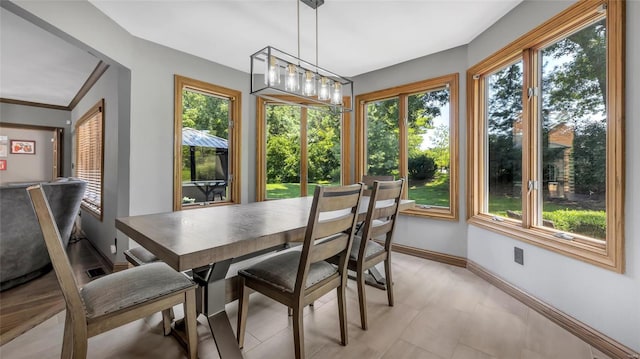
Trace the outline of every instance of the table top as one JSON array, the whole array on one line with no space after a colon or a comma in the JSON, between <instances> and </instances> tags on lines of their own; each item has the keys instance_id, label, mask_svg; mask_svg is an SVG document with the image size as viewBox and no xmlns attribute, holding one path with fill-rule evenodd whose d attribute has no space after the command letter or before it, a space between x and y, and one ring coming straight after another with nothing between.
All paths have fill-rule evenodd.
<instances>
[{"instance_id":1,"label":"table top","mask_svg":"<svg viewBox=\"0 0 640 359\"><path fill-rule=\"evenodd\" d=\"M235 205L211 207L165 213L116 218L116 228L131 238L178 271L183 271L270 248L289 242L303 240L313 196ZM367 209L368 198L363 197L359 215L363 217ZM402 200L400 209L412 208L415 202L411 200Z\"/></svg>"}]
</instances>

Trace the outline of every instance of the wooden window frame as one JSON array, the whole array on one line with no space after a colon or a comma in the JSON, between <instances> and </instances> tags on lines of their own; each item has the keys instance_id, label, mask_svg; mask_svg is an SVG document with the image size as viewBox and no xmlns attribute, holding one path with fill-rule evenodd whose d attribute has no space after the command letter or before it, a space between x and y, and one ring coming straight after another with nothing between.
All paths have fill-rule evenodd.
<instances>
[{"instance_id":1,"label":"wooden window frame","mask_svg":"<svg viewBox=\"0 0 640 359\"><path fill-rule=\"evenodd\" d=\"M241 148L240 144L241 128L241 91L231 89L194 79L181 76L176 74L174 78L174 172L174 188L173 211L179 211L185 209L202 208L206 206L215 206L241 203L241 168L240 164L241 158ZM182 162L182 114L183 106L182 93L185 89L227 99L231 102L229 107L230 115L230 121L228 141L229 145L229 160L228 177L230 199L222 202L212 202L198 206L182 207L182 178L181 174Z\"/></svg>"},{"instance_id":2,"label":"wooden window frame","mask_svg":"<svg viewBox=\"0 0 640 359\"><path fill-rule=\"evenodd\" d=\"M82 180L86 179L78 174L79 167L82 167L79 163L80 139L80 127L84 125L87 121L92 120L96 115L100 114L100 160L100 206L92 205L88 204L85 200L86 192L81 203L81 208L102 222L104 210L104 169L105 117L105 100L101 99L78 120L75 125L75 164L74 168L75 176Z\"/></svg>"},{"instance_id":3,"label":"wooden window frame","mask_svg":"<svg viewBox=\"0 0 640 359\"><path fill-rule=\"evenodd\" d=\"M468 164L467 171L467 214L468 222L477 226L620 273L624 272L624 139L625 23L625 2L617 0L584 1L580 1L474 66L467 71ZM606 214L607 218L606 241L599 241L578 235L571 241L553 236L561 231L532 225L538 204L535 190L522 195L523 207L523 221L495 221L493 216L482 211L484 201L485 131L486 126L484 89L487 75L517 59L523 59L523 122L524 126L523 147L529 151L523 151L522 184L537 177L537 140L541 134L533 124L537 119L537 101L526 102L525 88L536 87L537 74L535 70L536 54L539 49L604 16L602 12L606 12L607 41L607 97L606 194Z\"/></svg>"},{"instance_id":4,"label":"wooden window frame","mask_svg":"<svg viewBox=\"0 0 640 359\"><path fill-rule=\"evenodd\" d=\"M291 96L277 95L273 97L278 100L268 101L260 97L256 97L256 201L263 201L268 200L266 189L266 127L266 106L272 104L296 105L301 106L301 110L305 113L307 108L312 108L318 105L314 103L305 103L301 99ZM351 183L350 172L350 144L351 112L342 112L341 129L341 183L346 184ZM301 162L306 165L301 165L301 172L306 172L307 157L306 144L302 144L301 153L302 155ZM301 178L301 193L307 193L307 183ZM343 103L350 103L351 99L348 95L343 98ZM303 131L307 131L305 125Z\"/></svg>"},{"instance_id":5,"label":"wooden window frame","mask_svg":"<svg viewBox=\"0 0 640 359\"><path fill-rule=\"evenodd\" d=\"M399 117L398 121L400 137L399 149L400 177L408 179L407 134L406 122L407 112L407 97L417 93L436 90L448 85L450 94L449 105L449 121L450 173L449 208L439 207L421 208L417 206L411 209L402 211L402 214L414 216L456 221L459 219L458 210L459 181L458 177L459 169L458 152L459 76L458 72L446 75L400 86L376 91L356 96L356 119L355 130L356 134L355 153L355 178L362 178L366 173L367 152L366 147L366 104L373 102L396 97L399 98ZM404 199L408 198L408 191L405 187L403 195Z\"/></svg>"}]
</instances>

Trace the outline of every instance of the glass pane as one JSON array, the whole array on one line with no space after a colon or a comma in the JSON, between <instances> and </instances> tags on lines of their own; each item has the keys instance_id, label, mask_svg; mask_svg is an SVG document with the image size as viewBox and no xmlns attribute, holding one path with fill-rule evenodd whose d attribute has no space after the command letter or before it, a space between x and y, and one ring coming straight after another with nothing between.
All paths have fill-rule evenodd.
<instances>
[{"instance_id":1,"label":"glass pane","mask_svg":"<svg viewBox=\"0 0 640 359\"><path fill-rule=\"evenodd\" d=\"M308 178L307 195L312 196L315 190L316 184L329 185L339 185L341 182L341 115L325 111L315 110L310 107L307 111L307 126Z\"/></svg>"},{"instance_id":2,"label":"glass pane","mask_svg":"<svg viewBox=\"0 0 640 359\"><path fill-rule=\"evenodd\" d=\"M542 96L542 157L541 170L543 187L542 196L542 225L599 239L606 239L606 133L607 129L606 104L606 27L603 19L541 50L542 66L541 92Z\"/></svg>"},{"instance_id":3,"label":"glass pane","mask_svg":"<svg viewBox=\"0 0 640 359\"><path fill-rule=\"evenodd\" d=\"M182 160L183 206L205 203L225 201L229 198L227 184L229 159L228 146L230 100L203 93L184 89L183 94L182 135Z\"/></svg>"},{"instance_id":4,"label":"glass pane","mask_svg":"<svg viewBox=\"0 0 640 359\"><path fill-rule=\"evenodd\" d=\"M450 203L449 166L450 162L449 132L449 89L442 89L408 96L408 193L409 199L415 200L417 205L449 207Z\"/></svg>"},{"instance_id":5,"label":"glass pane","mask_svg":"<svg viewBox=\"0 0 640 359\"><path fill-rule=\"evenodd\" d=\"M523 87L522 66L522 60L487 76L487 113L488 155L485 176L487 183L486 211L495 215L520 220L522 215L522 135L523 131L522 116L522 91Z\"/></svg>"},{"instance_id":6,"label":"glass pane","mask_svg":"<svg viewBox=\"0 0 640 359\"><path fill-rule=\"evenodd\" d=\"M367 140L367 163L366 174L371 175L392 175L397 179L399 176L399 138L398 115L398 106L399 102L397 98L394 98L370 103L368 103L366 108Z\"/></svg>"},{"instance_id":7,"label":"glass pane","mask_svg":"<svg viewBox=\"0 0 640 359\"><path fill-rule=\"evenodd\" d=\"M267 199L291 198L300 196L300 160L301 156L300 141L300 118L301 112L299 106L281 105L266 105L266 123L267 127L266 142L266 174L267 182L266 187Z\"/></svg>"}]
</instances>

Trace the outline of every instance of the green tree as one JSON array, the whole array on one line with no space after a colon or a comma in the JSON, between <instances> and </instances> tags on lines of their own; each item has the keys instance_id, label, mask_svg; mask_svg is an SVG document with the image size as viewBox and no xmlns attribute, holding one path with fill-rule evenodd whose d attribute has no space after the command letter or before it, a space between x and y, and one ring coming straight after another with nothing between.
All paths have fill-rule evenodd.
<instances>
[{"instance_id":1,"label":"green tree","mask_svg":"<svg viewBox=\"0 0 640 359\"><path fill-rule=\"evenodd\" d=\"M446 123L436 127L430 137L430 139L433 145L427 152L428 155L433 158L436 164L439 169L444 169L448 170L450 166L450 149L449 145L450 135L449 127Z\"/></svg>"},{"instance_id":2,"label":"green tree","mask_svg":"<svg viewBox=\"0 0 640 359\"><path fill-rule=\"evenodd\" d=\"M229 101L227 100L193 91L185 90L183 93L183 119L182 126L193 128L199 130L204 130L213 135L226 139L228 139L229 117Z\"/></svg>"}]
</instances>

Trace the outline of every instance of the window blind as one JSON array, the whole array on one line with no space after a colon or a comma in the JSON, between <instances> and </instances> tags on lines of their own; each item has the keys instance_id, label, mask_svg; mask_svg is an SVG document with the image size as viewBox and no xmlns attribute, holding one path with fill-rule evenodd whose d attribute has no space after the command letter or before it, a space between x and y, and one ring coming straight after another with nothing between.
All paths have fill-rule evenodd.
<instances>
[{"instance_id":1,"label":"window blind","mask_svg":"<svg viewBox=\"0 0 640 359\"><path fill-rule=\"evenodd\" d=\"M82 203L83 207L101 218L102 214L102 189L103 167L103 100L78 121L76 128L76 153L75 176L87 182L87 186Z\"/></svg>"}]
</instances>

